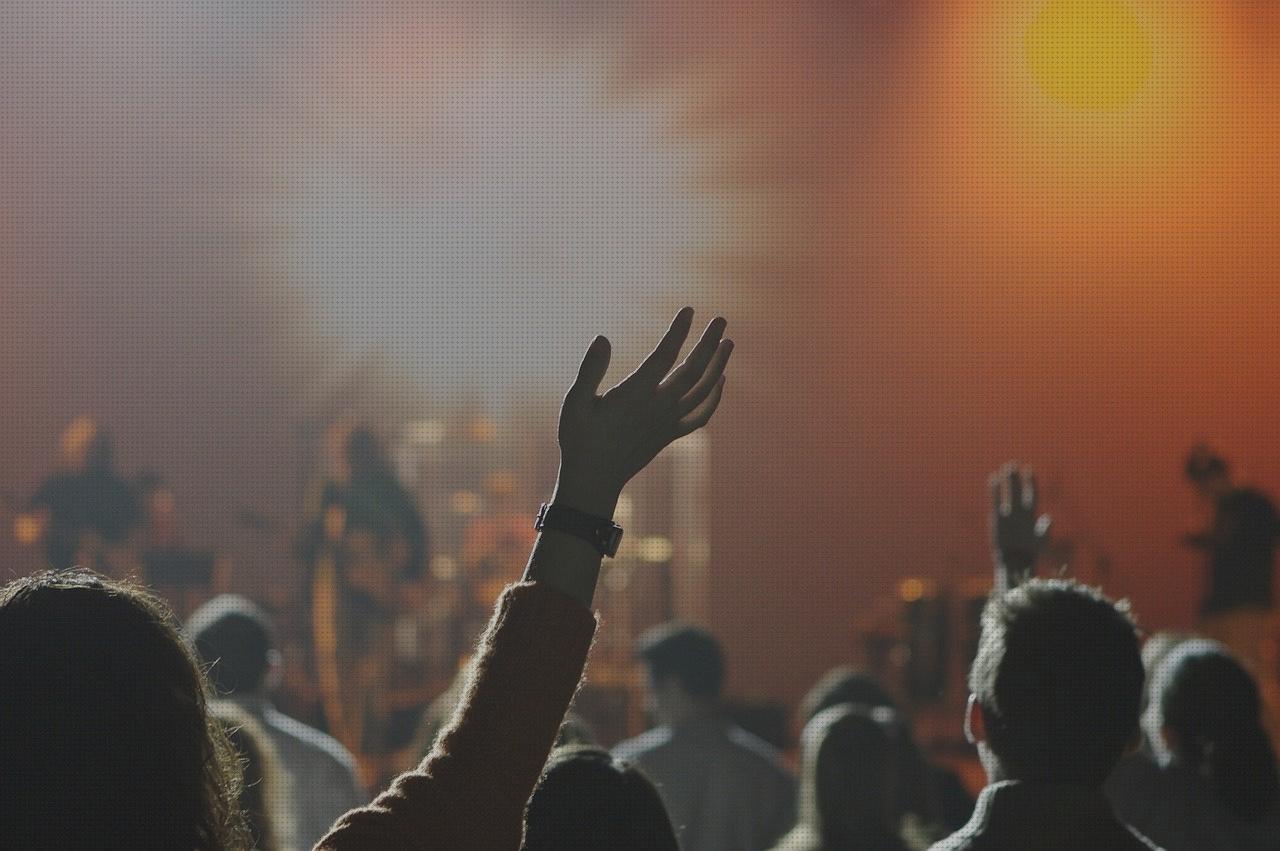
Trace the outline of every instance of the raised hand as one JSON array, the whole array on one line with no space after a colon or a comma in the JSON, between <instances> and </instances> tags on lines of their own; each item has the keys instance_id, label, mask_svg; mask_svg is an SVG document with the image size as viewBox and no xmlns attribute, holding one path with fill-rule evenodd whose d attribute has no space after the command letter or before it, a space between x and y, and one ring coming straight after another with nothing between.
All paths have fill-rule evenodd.
<instances>
[{"instance_id":1,"label":"raised hand","mask_svg":"<svg viewBox=\"0 0 1280 851\"><path fill-rule=\"evenodd\" d=\"M723 338L727 321L719 317L712 320L685 360L677 366L679 354L692 326L693 309L682 309L650 355L625 379L602 395L597 395L610 362L611 348L608 340L599 336L589 345L576 380L564 399L559 424L561 464L556 501L601 517L611 517L623 486L671 442L700 428L710 420L722 398L725 368L733 351L733 341Z\"/></svg>"},{"instance_id":2,"label":"raised hand","mask_svg":"<svg viewBox=\"0 0 1280 851\"><path fill-rule=\"evenodd\" d=\"M1037 561L1047 545L1051 522L1049 517L1038 513L1038 494L1035 477L1029 468L1021 468L1011 461L989 478L992 505L990 522L997 591L1007 590L1033 575Z\"/></svg>"}]
</instances>

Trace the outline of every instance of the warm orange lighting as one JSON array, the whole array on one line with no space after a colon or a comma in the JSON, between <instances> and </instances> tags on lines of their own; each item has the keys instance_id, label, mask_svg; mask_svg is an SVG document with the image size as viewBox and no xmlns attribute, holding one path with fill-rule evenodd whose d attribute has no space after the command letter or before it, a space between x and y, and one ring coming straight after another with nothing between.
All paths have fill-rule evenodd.
<instances>
[{"instance_id":1,"label":"warm orange lighting","mask_svg":"<svg viewBox=\"0 0 1280 851\"><path fill-rule=\"evenodd\" d=\"M1142 25L1132 4L1123 0L1047 0L1025 34L1025 53L1036 82L1042 90L1056 101L1078 109L1116 109L1129 103L1150 75L1153 59L1152 41Z\"/></svg>"},{"instance_id":2,"label":"warm orange lighting","mask_svg":"<svg viewBox=\"0 0 1280 851\"><path fill-rule=\"evenodd\" d=\"M39 541L42 531L42 525L36 516L23 514L15 520L14 529L14 535L18 542L24 545L33 545Z\"/></svg>"}]
</instances>

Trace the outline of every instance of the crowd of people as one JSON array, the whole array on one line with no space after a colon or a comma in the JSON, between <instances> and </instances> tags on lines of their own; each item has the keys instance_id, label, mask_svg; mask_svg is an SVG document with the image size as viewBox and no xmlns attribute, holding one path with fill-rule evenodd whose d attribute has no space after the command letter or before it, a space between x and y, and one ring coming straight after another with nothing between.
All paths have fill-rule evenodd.
<instances>
[{"instance_id":1,"label":"crowd of people","mask_svg":"<svg viewBox=\"0 0 1280 851\"><path fill-rule=\"evenodd\" d=\"M636 652L646 672L653 729L610 750L598 746L569 715L597 630L593 601L602 559L616 552L621 531L612 521L623 486L671 442L706 425L719 406L733 345L717 317L681 361L694 316L686 307L646 359L620 383L602 393L611 345L601 336L592 341L560 410L560 463L556 491L542 511L524 577L503 591L422 763L381 790L363 789L352 758L338 741L283 714L271 702L281 663L271 618L253 601L224 594L197 608L180 628L166 606L144 587L77 567L17 578L0 591L0 846L27 849L361 849L653 849L657 851L958 851L962 849L1212 849L1218 851L1280 850L1280 778L1267 724L1266 673L1251 657L1207 637L1160 635L1143 642L1128 605L1069 579L1034 576L1049 526L1039 514L1034 477L1012 464L993 476L991 509L995 578L970 676L964 727L989 781L974 801L954 773L930 761L917 744L909 715L877 681L854 669L833 669L805 699L798 781L773 748L729 720L721 699L726 660L716 637L691 624L665 624L643 635ZM115 491L97 463L103 500ZM1205 546L1227 549L1225 528ZM1238 568L1223 555L1223 576ZM422 561L412 547L403 562Z\"/></svg>"}]
</instances>

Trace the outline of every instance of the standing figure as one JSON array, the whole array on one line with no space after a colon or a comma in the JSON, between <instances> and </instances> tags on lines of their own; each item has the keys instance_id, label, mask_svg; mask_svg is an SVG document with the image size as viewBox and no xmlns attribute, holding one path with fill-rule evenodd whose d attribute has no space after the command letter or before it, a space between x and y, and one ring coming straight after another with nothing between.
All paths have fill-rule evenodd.
<instances>
[{"instance_id":1,"label":"standing figure","mask_svg":"<svg viewBox=\"0 0 1280 851\"><path fill-rule=\"evenodd\" d=\"M317 666L327 719L334 735L354 752L373 757L389 752L390 691L393 656L393 629L403 586L422 576L428 552L427 531L413 498L397 479L383 449L370 430L338 425L330 434L330 478L323 485L303 542L303 554L311 570L312 617Z\"/></svg>"},{"instance_id":2,"label":"standing figure","mask_svg":"<svg viewBox=\"0 0 1280 851\"><path fill-rule=\"evenodd\" d=\"M1208 562L1209 588L1201 606L1201 613L1206 619L1227 613L1247 610L1270 611L1274 602L1272 585L1276 547L1280 539L1280 518L1270 498L1254 488L1237 486L1232 481L1227 462L1203 444L1193 449L1186 462L1186 475L1198 494L1213 505L1214 513L1212 524L1205 531L1187 536L1186 543L1205 552Z\"/></svg>"},{"instance_id":3,"label":"standing figure","mask_svg":"<svg viewBox=\"0 0 1280 851\"><path fill-rule=\"evenodd\" d=\"M1209 587L1201 605L1198 633L1221 642L1254 673L1262 693L1264 712L1273 743L1280 743L1280 638L1274 607L1273 579L1276 548L1280 540L1280 516L1271 500L1259 490L1234 484L1227 461L1206 446L1200 444L1189 453L1184 471L1198 494L1213 506L1213 519L1205 531L1187 536L1184 542L1206 554Z\"/></svg>"},{"instance_id":4,"label":"standing figure","mask_svg":"<svg viewBox=\"0 0 1280 851\"><path fill-rule=\"evenodd\" d=\"M77 565L92 568L108 575L122 576L131 572L136 565L131 552L131 538L142 518L134 491L113 469L113 448L108 433L91 418L83 416L73 420L60 439L61 470L43 482L30 501L27 510L18 520L19 540L42 544L49 568L65 570Z\"/></svg>"},{"instance_id":5,"label":"standing figure","mask_svg":"<svg viewBox=\"0 0 1280 851\"><path fill-rule=\"evenodd\" d=\"M677 623L656 626L639 638L637 652L648 672L650 710L659 726L614 748L614 758L637 765L654 780L671 818L684 851L716 851L729 848L756 851L770 848L795 822L795 785L774 748L728 720L719 701L726 667L719 642L705 630Z\"/></svg>"}]
</instances>

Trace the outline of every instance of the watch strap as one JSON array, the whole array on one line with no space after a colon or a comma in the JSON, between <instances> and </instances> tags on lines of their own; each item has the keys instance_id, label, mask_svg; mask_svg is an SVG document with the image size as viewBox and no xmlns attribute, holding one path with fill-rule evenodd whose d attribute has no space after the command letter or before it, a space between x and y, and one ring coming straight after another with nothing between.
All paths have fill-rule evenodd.
<instances>
[{"instance_id":1,"label":"watch strap","mask_svg":"<svg viewBox=\"0 0 1280 851\"><path fill-rule=\"evenodd\" d=\"M612 557L616 555L623 533L622 528L610 520L592 515L564 505L544 503L540 508L534 526L535 530L551 529L578 537L588 542L603 556Z\"/></svg>"}]
</instances>

